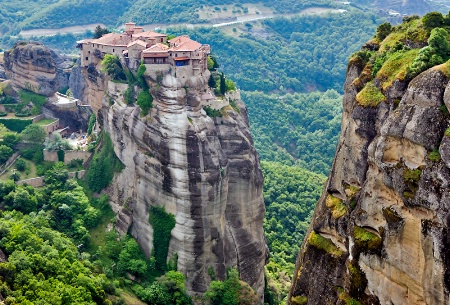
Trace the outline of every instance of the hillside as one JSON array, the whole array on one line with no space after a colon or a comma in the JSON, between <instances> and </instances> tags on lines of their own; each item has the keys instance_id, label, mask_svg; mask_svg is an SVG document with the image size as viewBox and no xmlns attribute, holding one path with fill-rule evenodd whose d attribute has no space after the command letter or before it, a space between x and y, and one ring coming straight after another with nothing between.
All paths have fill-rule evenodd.
<instances>
[{"instance_id":1,"label":"hillside","mask_svg":"<svg viewBox=\"0 0 450 305\"><path fill-rule=\"evenodd\" d=\"M320 304L342 302L346 304L416 304L443 305L449 303L449 231L448 178L449 171L450 47L449 40L450 18L437 13L429 13L422 18L416 17L407 18L401 25L393 27L386 23L379 27L375 38L366 43L349 61L345 86L341 132L332 168L325 188L318 202L309 228L298 257L288 304Z\"/></svg>"}]
</instances>

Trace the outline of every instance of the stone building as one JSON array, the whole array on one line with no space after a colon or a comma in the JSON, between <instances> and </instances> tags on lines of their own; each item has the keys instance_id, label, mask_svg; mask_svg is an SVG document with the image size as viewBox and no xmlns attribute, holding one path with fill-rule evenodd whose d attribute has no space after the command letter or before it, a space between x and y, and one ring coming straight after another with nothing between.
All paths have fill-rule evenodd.
<instances>
[{"instance_id":1,"label":"stone building","mask_svg":"<svg viewBox=\"0 0 450 305\"><path fill-rule=\"evenodd\" d=\"M144 62L149 72L170 72L177 77L185 77L202 75L207 69L207 58L210 53L210 46L193 40L185 35L176 37L167 41L167 35L150 31L145 31L134 23L126 23L124 33L112 33L106 34L97 39L86 39L78 42L78 46L81 50L81 66L86 67L92 64L96 65L100 63L105 54L117 55L125 65L134 70L138 68L141 62Z\"/></svg>"}]
</instances>

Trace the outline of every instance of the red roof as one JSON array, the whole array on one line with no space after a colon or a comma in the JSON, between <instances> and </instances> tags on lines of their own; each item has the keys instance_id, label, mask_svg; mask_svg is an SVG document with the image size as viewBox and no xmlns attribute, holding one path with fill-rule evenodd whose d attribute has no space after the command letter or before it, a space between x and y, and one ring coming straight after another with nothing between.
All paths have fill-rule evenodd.
<instances>
[{"instance_id":1,"label":"red roof","mask_svg":"<svg viewBox=\"0 0 450 305\"><path fill-rule=\"evenodd\" d=\"M127 47L129 48L131 46L135 45L139 45L145 49L147 47L147 43L141 40L136 40L134 41L130 43L129 43Z\"/></svg>"},{"instance_id":2,"label":"red roof","mask_svg":"<svg viewBox=\"0 0 450 305\"><path fill-rule=\"evenodd\" d=\"M113 33L109 33L104 35L100 38L89 41L92 43L105 45L126 46L132 41L131 37L129 35L123 34Z\"/></svg>"},{"instance_id":3,"label":"red roof","mask_svg":"<svg viewBox=\"0 0 450 305\"><path fill-rule=\"evenodd\" d=\"M149 31L145 31L145 32L134 34L134 36L139 37L151 38L162 37L167 37L167 35L155 32Z\"/></svg>"},{"instance_id":4,"label":"red roof","mask_svg":"<svg viewBox=\"0 0 450 305\"><path fill-rule=\"evenodd\" d=\"M169 56L168 49L169 49L168 46L165 45L160 43L157 43L149 48L142 51L143 55L143 57L147 58L152 57L167 57Z\"/></svg>"},{"instance_id":5,"label":"red roof","mask_svg":"<svg viewBox=\"0 0 450 305\"><path fill-rule=\"evenodd\" d=\"M189 51L189 52L198 50L198 49L203 45L198 42L191 39L187 36L183 35L184 36L179 36L174 38L170 40L170 44L171 46L170 51Z\"/></svg>"},{"instance_id":6,"label":"red roof","mask_svg":"<svg viewBox=\"0 0 450 305\"><path fill-rule=\"evenodd\" d=\"M173 59L176 61L183 61L188 60L191 58L187 57L177 57Z\"/></svg>"}]
</instances>

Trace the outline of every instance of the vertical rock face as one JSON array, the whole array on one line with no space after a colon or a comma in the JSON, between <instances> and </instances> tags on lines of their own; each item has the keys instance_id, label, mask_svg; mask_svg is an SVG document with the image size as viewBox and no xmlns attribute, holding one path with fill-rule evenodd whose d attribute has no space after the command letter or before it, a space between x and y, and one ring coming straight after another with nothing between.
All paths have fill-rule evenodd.
<instances>
[{"instance_id":1,"label":"vertical rock face","mask_svg":"<svg viewBox=\"0 0 450 305\"><path fill-rule=\"evenodd\" d=\"M356 102L358 78L362 72L362 66L356 62L351 62L348 68L343 101L344 109L341 134L331 172L323 194L317 205L309 231L309 237L303 244L298 257L296 270L288 304L346 304L353 299L363 304L450 304L450 298L450 144L450 139L444 132L449 126L450 86L449 79L439 66L424 72L407 84L396 80L391 87L386 89L387 100L374 107L363 107Z\"/></svg>"},{"instance_id":2,"label":"vertical rock face","mask_svg":"<svg viewBox=\"0 0 450 305\"><path fill-rule=\"evenodd\" d=\"M147 79L154 97L153 106L149 115L141 118L139 107L128 107L123 102L123 93L127 86L106 81L104 76L94 66L83 69L87 84L84 96L98 113L99 121L112 138L116 154L126 167L116 176L110 191L113 207L117 214L117 224L120 231L129 232L135 237L147 255L151 255L153 247L153 229L149 221L149 206L163 206L166 212L175 215L176 225L172 231L169 249L169 258L178 256L178 270L187 275L187 287L191 294L205 293L211 279L211 270L219 280L225 278L227 268L235 267L239 270L241 278L255 288L261 298L263 294L266 251L262 226L264 214L264 207L262 194L263 180L258 157L253 145L245 106L236 93L237 111L229 105L222 110L223 117L212 118L206 115L201 97L208 88L209 71L202 76L185 79L175 78L169 74L152 79L148 74Z\"/></svg>"},{"instance_id":3,"label":"vertical rock face","mask_svg":"<svg viewBox=\"0 0 450 305\"><path fill-rule=\"evenodd\" d=\"M37 42L18 42L11 50L4 53L5 67L6 76L12 80L14 86L21 89L26 89L39 94L50 96L54 94L59 89L68 86L68 83L72 61L66 57L61 57L47 47Z\"/></svg>"}]
</instances>

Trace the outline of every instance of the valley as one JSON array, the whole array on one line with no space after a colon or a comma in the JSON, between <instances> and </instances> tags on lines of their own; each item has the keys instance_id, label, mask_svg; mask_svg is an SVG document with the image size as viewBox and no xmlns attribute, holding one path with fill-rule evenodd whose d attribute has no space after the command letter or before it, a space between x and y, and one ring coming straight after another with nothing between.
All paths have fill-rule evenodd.
<instances>
[{"instance_id":1,"label":"valley","mask_svg":"<svg viewBox=\"0 0 450 305\"><path fill-rule=\"evenodd\" d=\"M54 69L76 71L72 84L64 83L60 92L71 94L89 104L96 115L95 136L90 136L92 159L86 167L88 183L78 181L92 206L106 215L97 219L96 225L85 225L86 266L96 266L94 274L107 277L102 286L113 302L138 303L138 298L149 304L184 302L226 304L218 297L233 286L246 291L247 284L239 282L239 275L256 290L249 290L249 304L257 304L263 294L266 304L320 304L324 301L313 290L304 290L306 280L314 284L314 277L302 274L296 258L303 240L307 258L316 255L335 263L336 254L341 253L338 272L345 272L346 255L352 251L347 245L357 232L368 238L387 240L379 228L360 219L347 230L341 220L359 211L368 212L361 195L362 177L343 174L343 184L338 186L335 181L343 154L356 155L350 149L354 143L346 123L356 121L355 133L372 134L359 125L360 113L351 114L348 87L368 77L363 70L349 82L355 60L372 56L370 63L378 65L381 90L387 88L419 52L417 47L395 53L395 57L373 55L372 46L378 43L387 50L397 47L398 37L395 29L385 45L374 34L388 16L377 13L368 1L359 1L351 6L330 1L305 1L286 10L292 3L288 1L271 6L267 3L231 3L207 5L201 0L185 11L177 0L159 16L145 19L147 13L164 8L153 3L137 13L136 8L148 3L142 0L135 3L124 1L116 16L108 16L102 24L117 33L125 21L145 20L143 30L156 30L172 38L183 35L211 47L215 68L209 69L213 80L203 75L180 81L185 72L173 62L162 75L149 70L139 73L140 63L137 57L130 76L126 69L121 79L102 69L103 63L94 50L87 49L80 63L68 56L64 67ZM23 12L27 17L21 20L22 32L0 26L2 47L7 51L22 37L40 41L62 52L77 54L76 41L90 38L97 25L81 26L65 23L63 28L47 17L34 21L51 11L62 14L59 1L54 1L39 15ZM175 215L176 225L163 264L152 251L154 225L150 215L157 215L168 222ZM338 292L324 289L321 293L331 300L348 304L377 304L372 297L344 283L329 284L341 287ZM376 279L372 269L384 272L374 261L372 250L361 250L361 265L351 259L347 274L368 274L368 289L373 293ZM22 178L47 177L47 170L61 176L81 168L52 168L53 164L34 160L25 161L28 172L17 172ZM414 196L419 182L414 168L402 172L409 177L403 196ZM264 233L269 252L250 251L236 240L236 235L261 250ZM38 210L48 198L50 183L43 193L26 189L31 197L36 196ZM385 206L378 216L387 218L389 230L393 225L389 221L402 211L393 207L390 213ZM408 228L418 232L416 211L407 211ZM203 93L213 89L213 95L226 97L204 106ZM267 266L257 275L247 271L245 265L262 266L263 255ZM409 33L415 37L426 37L417 20ZM25 79L22 83L23 89L49 87ZM91 115L81 113L77 117L86 132ZM398 91L394 97L384 92L395 109L403 96ZM428 153L409 143L400 143L421 152L409 164ZM323 219L313 212L317 201L319 210L331 225L322 225ZM356 171L364 163L353 165L348 160L342 167ZM380 201L397 196L390 190L379 195ZM231 92L220 93L223 76ZM102 13L96 9L109 5L109 0L92 9L93 15ZM14 111L5 108L6 118L16 118ZM249 252L258 253L258 258L242 259ZM95 69L82 61L91 56ZM158 301L154 298L157 290L165 295ZM429 152L429 160L438 148L435 144ZM59 213L60 206L47 209L51 213ZM402 57L405 61L399 66L393 59ZM18 186L9 197L24 191ZM24 107L18 91L13 96ZM50 222L45 227L62 231ZM8 180L11 175L8 171L0 180ZM112 234L114 225L122 237ZM260 213L264 206L266 211L264 221ZM423 7L420 1L410 10ZM77 12L77 3L68 12ZM440 296L434 304L444 304ZM317 270L328 271L317 263ZM70 183L57 191L73 187ZM148 269L149 278L140 272ZM248 226L254 233L244 232ZM168 300L175 294L181 298ZM123 265L114 271L117 262ZM376 186L381 181L369 181ZM112 210L104 204L110 201ZM231 202L242 204L230 207ZM107 172L108 179L100 178ZM445 155L444 147L438 153ZM162 205L164 210L153 209Z\"/></svg>"}]
</instances>

